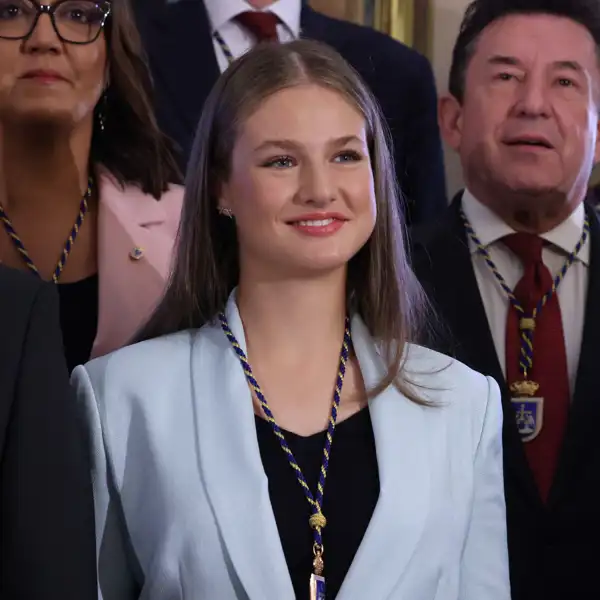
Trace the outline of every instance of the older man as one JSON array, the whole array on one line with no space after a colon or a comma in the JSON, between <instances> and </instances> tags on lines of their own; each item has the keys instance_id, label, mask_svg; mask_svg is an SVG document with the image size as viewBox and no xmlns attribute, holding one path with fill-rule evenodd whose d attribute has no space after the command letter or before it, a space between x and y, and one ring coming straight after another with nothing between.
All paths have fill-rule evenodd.
<instances>
[{"instance_id":1,"label":"older man","mask_svg":"<svg viewBox=\"0 0 600 600\"><path fill-rule=\"evenodd\" d=\"M583 204L592 166L600 157L598 139L600 6L596 0L477 0L468 7L454 51L448 95L440 100L439 112L442 135L460 155L467 189L456 197L442 225L419 232L414 250L414 267L449 330L432 344L498 380L504 391L505 429L505 480L513 600L568 600L598 595L597 557L600 540L600 397L597 390L600 361L600 227L596 215Z\"/></svg>"}]
</instances>

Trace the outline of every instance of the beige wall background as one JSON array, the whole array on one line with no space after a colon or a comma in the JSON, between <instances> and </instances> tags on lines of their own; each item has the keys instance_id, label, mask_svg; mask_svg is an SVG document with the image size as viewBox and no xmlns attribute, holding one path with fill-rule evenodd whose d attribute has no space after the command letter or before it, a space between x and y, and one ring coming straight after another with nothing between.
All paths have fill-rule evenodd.
<instances>
[{"instance_id":1,"label":"beige wall background","mask_svg":"<svg viewBox=\"0 0 600 600\"><path fill-rule=\"evenodd\" d=\"M431 36L429 57L435 74L438 91L441 95L447 91L447 80L450 67L452 50L464 12L470 0L431 0L430 17ZM447 186L448 192L450 198L463 186L460 166L457 156L449 148L445 147L445 159Z\"/></svg>"}]
</instances>

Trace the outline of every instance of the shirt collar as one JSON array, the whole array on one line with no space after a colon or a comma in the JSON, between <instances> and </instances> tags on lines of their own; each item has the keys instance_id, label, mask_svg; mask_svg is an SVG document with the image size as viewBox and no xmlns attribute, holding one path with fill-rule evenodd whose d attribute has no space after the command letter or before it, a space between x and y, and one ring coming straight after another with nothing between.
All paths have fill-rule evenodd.
<instances>
[{"instance_id":1,"label":"shirt collar","mask_svg":"<svg viewBox=\"0 0 600 600\"><path fill-rule=\"evenodd\" d=\"M244 0L204 0L205 5L213 33L218 30L240 13L255 10ZM278 0L264 10L269 11L278 16L280 20L293 35L295 38L299 37L300 31L300 20L302 4L301 0ZM173 3L181 0L168 0Z\"/></svg>"},{"instance_id":2,"label":"shirt collar","mask_svg":"<svg viewBox=\"0 0 600 600\"><path fill-rule=\"evenodd\" d=\"M462 197L462 208L469 222L483 246L487 248L506 236L516 232L488 207L477 200L467 188ZM567 254L571 253L580 239L585 219L585 209L583 203L580 203L567 219L551 230L541 235L542 238ZM576 258L589 267L590 253L589 235L586 241ZM469 239L469 247L472 255L477 252L476 246Z\"/></svg>"}]
</instances>

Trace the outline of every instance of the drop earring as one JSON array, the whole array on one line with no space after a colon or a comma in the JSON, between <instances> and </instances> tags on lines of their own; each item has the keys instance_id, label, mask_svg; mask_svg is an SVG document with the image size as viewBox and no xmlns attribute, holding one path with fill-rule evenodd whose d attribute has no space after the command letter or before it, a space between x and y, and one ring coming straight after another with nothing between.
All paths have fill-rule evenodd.
<instances>
[{"instance_id":1,"label":"drop earring","mask_svg":"<svg viewBox=\"0 0 600 600\"><path fill-rule=\"evenodd\" d=\"M231 209L222 207L218 207L218 213L230 219L234 218L233 217L233 213Z\"/></svg>"},{"instance_id":2,"label":"drop earring","mask_svg":"<svg viewBox=\"0 0 600 600\"><path fill-rule=\"evenodd\" d=\"M104 132L106 124L106 108L107 104L106 91L102 97L100 101L98 106L97 115L98 125L101 132Z\"/></svg>"}]
</instances>

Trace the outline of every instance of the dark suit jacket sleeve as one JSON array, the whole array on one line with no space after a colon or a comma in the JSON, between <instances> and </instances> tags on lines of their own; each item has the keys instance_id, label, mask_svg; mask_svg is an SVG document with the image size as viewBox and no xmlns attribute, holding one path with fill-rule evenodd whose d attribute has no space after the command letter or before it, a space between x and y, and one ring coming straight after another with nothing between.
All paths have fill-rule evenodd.
<instances>
[{"instance_id":1,"label":"dark suit jacket sleeve","mask_svg":"<svg viewBox=\"0 0 600 600\"><path fill-rule=\"evenodd\" d=\"M407 69L404 85L408 87L410 99L401 129L398 133L403 138L404 158L404 173L398 173L401 188L408 201L408 221L412 224L420 224L440 218L444 213L447 206L447 202L443 153L437 117L437 95L433 73L429 61L420 54L413 53L414 64L410 70Z\"/></svg>"},{"instance_id":2,"label":"dark suit jacket sleeve","mask_svg":"<svg viewBox=\"0 0 600 600\"><path fill-rule=\"evenodd\" d=\"M22 354L0 468L0 599L7 600L82 600L97 598L93 504L89 466L82 434L77 422L75 402L69 384L58 321L57 293L50 284L41 286L33 304Z\"/></svg>"}]
</instances>

